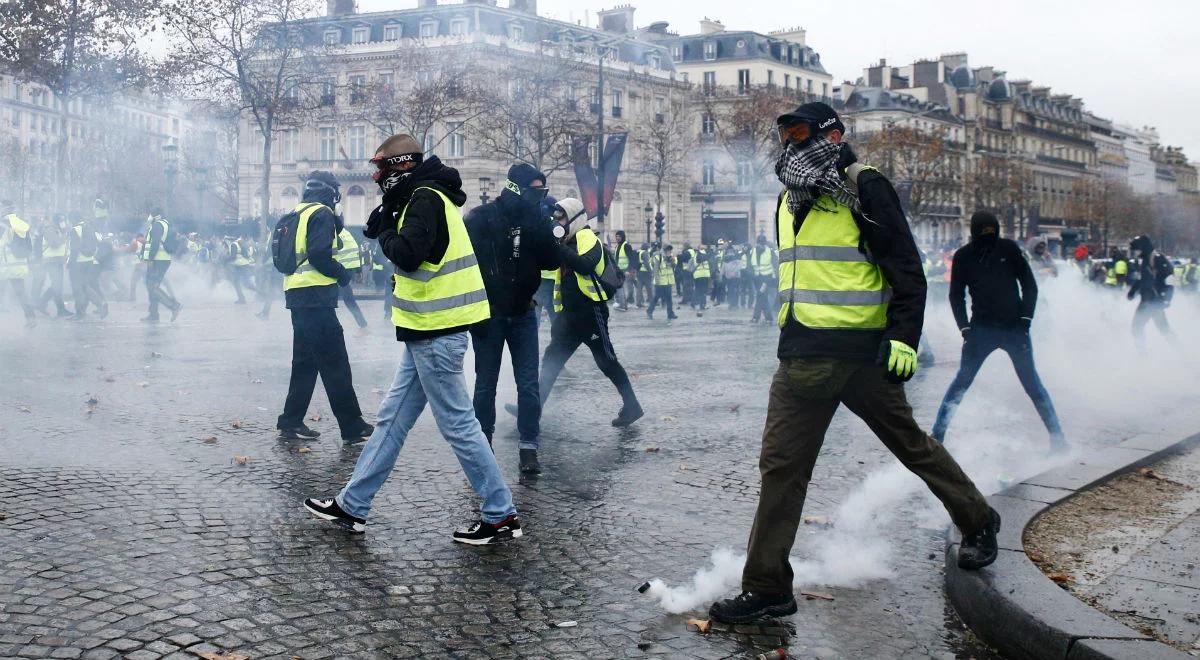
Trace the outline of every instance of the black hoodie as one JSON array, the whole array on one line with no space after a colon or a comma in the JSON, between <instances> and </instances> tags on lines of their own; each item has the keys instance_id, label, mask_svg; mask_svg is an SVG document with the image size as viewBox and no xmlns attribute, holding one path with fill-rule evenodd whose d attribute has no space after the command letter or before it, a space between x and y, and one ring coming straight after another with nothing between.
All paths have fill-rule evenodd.
<instances>
[{"instance_id":1,"label":"black hoodie","mask_svg":"<svg viewBox=\"0 0 1200 660\"><path fill-rule=\"evenodd\" d=\"M1037 284L1029 265L1017 242L992 235L974 236L972 241L955 252L952 265L949 299L956 322L961 329L971 326L983 326L1016 329L1026 327L1033 317L1037 299ZM965 303L965 293L968 289L971 296L971 316L968 321Z\"/></svg>"},{"instance_id":2,"label":"black hoodie","mask_svg":"<svg viewBox=\"0 0 1200 660\"><path fill-rule=\"evenodd\" d=\"M558 269L561 265L557 241L553 238L551 222L543 216L539 206L529 206L510 190L505 190L494 202L474 208L466 217L466 225L478 258L493 316L518 316L533 310L533 297L541 283L541 271Z\"/></svg>"},{"instance_id":3,"label":"black hoodie","mask_svg":"<svg viewBox=\"0 0 1200 660\"><path fill-rule=\"evenodd\" d=\"M432 188L442 193L456 206L461 207L467 199L458 171L442 164L436 156L431 156L415 169L407 180L385 194L383 203L373 211L364 235L377 240L384 255L402 272L415 272L423 262L437 263L442 260L448 247L449 240L444 203L438 195L422 188ZM465 331L466 327L449 328L435 331L419 331L397 327L396 332L398 341L420 340ZM405 218L403 226L395 229L402 212Z\"/></svg>"}]
</instances>

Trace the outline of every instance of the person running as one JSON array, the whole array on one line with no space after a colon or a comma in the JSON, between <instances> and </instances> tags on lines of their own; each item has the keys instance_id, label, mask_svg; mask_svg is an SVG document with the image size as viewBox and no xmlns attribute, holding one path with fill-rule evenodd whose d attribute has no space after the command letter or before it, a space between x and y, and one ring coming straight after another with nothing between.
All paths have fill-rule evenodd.
<instances>
[{"instance_id":1,"label":"person running","mask_svg":"<svg viewBox=\"0 0 1200 660\"><path fill-rule=\"evenodd\" d=\"M1132 275L1130 288L1126 299L1131 300L1140 296L1140 300L1134 314L1132 325L1132 331L1138 350L1145 353L1145 326L1153 320L1159 331L1174 348L1179 349L1181 345L1171 329L1166 316L1166 309L1171 302L1173 287L1166 282L1173 273L1173 267L1168 259L1156 251L1153 242L1148 236L1139 235L1130 242L1129 252L1132 256Z\"/></svg>"},{"instance_id":2,"label":"person running","mask_svg":"<svg viewBox=\"0 0 1200 660\"><path fill-rule=\"evenodd\" d=\"M1017 243L999 237L999 222L991 212L979 211L971 217L971 242L954 253L948 299L964 341L959 369L942 400L931 434L939 443L943 442L950 421L986 358L996 350L1004 350L1009 355L1023 388L1034 404L1050 435L1052 449L1060 453L1068 448L1053 404L1036 371L1029 332L1037 302L1038 288L1033 271ZM969 291L972 303L971 316L968 321L964 294Z\"/></svg>"},{"instance_id":3,"label":"person running","mask_svg":"<svg viewBox=\"0 0 1200 660\"><path fill-rule=\"evenodd\" d=\"M829 424L841 404L863 419L885 445L909 470L921 477L946 508L964 536L956 556L960 568L978 569L996 560L999 517L947 451L914 422L903 384L916 372L916 349L922 328L926 287L918 252L892 184L876 170L857 164L852 150L841 142L844 128L833 107L812 101L777 119L784 150L775 169L784 187L775 214L780 254L779 368L772 381L759 465L762 483L739 596L712 604L709 616L723 623L749 623L766 617L787 615L797 612L789 557L801 518L806 492Z\"/></svg>"},{"instance_id":4,"label":"person running","mask_svg":"<svg viewBox=\"0 0 1200 660\"><path fill-rule=\"evenodd\" d=\"M450 444L472 488L482 500L479 521L453 533L454 542L479 545L518 538L523 534L512 496L475 414L463 372L469 326L490 318L486 287L459 208L466 200L459 173L433 156L425 157L419 143L410 135L393 135L380 146L371 162L378 168L374 176L383 193L383 203L373 211L363 236L378 241L383 253L396 266L392 313L397 339L405 344L396 378L380 404L376 428L359 457L350 480L335 497L305 500L304 506L311 514L357 533L364 533L372 502L394 467L408 434L428 403L440 431Z\"/></svg>"},{"instance_id":5,"label":"person running","mask_svg":"<svg viewBox=\"0 0 1200 660\"><path fill-rule=\"evenodd\" d=\"M172 262L172 257L166 247L167 242L171 237L172 228L159 209L154 209L148 219L148 226L145 232L146 238L138 255L140 260L146 264L145 275L145 283L148 299L148 315L141 320L152 324L159 321L158 309L161 304L171 311L171 321L176 321L183 305L163 289L163 281Z\"/></svg>"}]
</instances>

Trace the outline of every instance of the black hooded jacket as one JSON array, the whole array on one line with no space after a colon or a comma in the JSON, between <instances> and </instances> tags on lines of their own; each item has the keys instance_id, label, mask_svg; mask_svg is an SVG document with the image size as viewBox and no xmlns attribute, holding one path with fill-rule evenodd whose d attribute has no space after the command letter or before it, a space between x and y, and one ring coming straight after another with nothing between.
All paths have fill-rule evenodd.
<instances>
[{"instance_id":1,"label":"black hooded jacket","mask_svg":"<svg viewBox=\"0 0 1200 660\"><path fill-rule=\"evenodd\" d=\"M302 202L318 202L325 205L310 216L307 227L306 246L307 263L311 264L317 272L334 279L338 283L321 286L295 288L285 291L285 306L289 309L316 307L337 307L338 287L348 284L352 276L334 257L333 241L343 226L341 217L331 210L335 204L332 191L324 190L306 190Z\"/></svg>"},{"instance_id":2,"label":"black hooded jacket","mask_svg":"<svg viewBox=\"0 0 1200 660\"><path fill-rule=\"evenodd\" d=\"M495 201L475 208L466 216L466 225L479 261L493 316L516 316L528 312L533 307L533 297L541 284L541 271L557 269L561 266L558 243L553 237L551 223L536 206L531 208L510 191L505 189Z\"/></svg>"},{"instance_id":3,"label":"black hooded jacket","mask_svg":"<svg viewBox=\"0 0 1200 660\"><path fill-rule=\"evenodd\" d=\"M401 271L414 272L425 262L436 264L444 258L449 242L444 202L436 193L421 188L432 188L442 193L456 206L461 207L467 199L458 171L442 164L436 156L431 156L413 170L411 176L384 195L383 203L373 211L364 234L366 238L377 240L383 254ZM420 331L397 327L396 334L399 341L420 340L465 331L466 327L449 328L435 331ZM405 217L403 227L397 228L401 212Z\"/></svg>"},{"instance_id":4,"label":"black hooded jacket","mask_svg":"<svg viewBox=\"0 0 1200 660\"><path fill-rule=\"evenodd\" d=\"M885 328L877 330L841 329L818 329L806 327L789 314L781 331L778 352L779 359L822 357L870 361L877 359L883 341L895 339L916 349L922 332L927 289L921 258L894 188L885 176L874 170L865 170L858 176L858 192L863 214L854 213L861 235L862 246L881 270L892 290ZM858 159L848 146L843 148L837 167L842 172ZM807 208L796 214L796 231L808 212ZM778 229L778 210L774 223Z\"/></svg>"},{"instance_id":5,"label":"black hooded jacket","mask_svg":"<svg viewBox=\"0 0 1200 660\"><path fill-rule=\"evenodd\" d=\"M1028 262L1017 243L1009 239L984 237L975 239L955 252L952 265L949 300L957 325L961 329L971 326L983 326L1014 329L1025 325L1022 319L1032 320L1036 306L1038 291L1036 281ZM964 294L968 289L971 297L971 316L968 321Z\"/></svg>"}]
</instances>

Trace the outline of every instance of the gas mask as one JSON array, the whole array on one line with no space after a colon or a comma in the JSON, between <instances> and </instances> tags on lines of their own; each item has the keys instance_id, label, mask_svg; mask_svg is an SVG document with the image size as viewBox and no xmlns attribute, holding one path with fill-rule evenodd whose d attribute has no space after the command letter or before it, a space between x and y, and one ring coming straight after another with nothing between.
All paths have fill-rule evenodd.
<instances>
[{"instance_id":1,"label":"gas mask","mask_svg":"<svg viewBox=\"0 0 1200 660\"><path fill-rule=\"evenodd\" d=\"M540 187L522 186L508 179L505 184L505 188L516 195L521 201L525 205L529 207L535 207L541 204L545 199L549 192L549 188L545 186Z\"/></svg>"}]
</instances>

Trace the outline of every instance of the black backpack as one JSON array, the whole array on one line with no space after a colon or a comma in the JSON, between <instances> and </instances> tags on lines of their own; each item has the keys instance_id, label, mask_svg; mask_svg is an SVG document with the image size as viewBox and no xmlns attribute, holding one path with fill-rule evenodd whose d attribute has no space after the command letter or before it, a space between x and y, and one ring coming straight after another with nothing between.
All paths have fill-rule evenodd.
<instances>
[{"instance_id":1,"label":"black backpack","mask_svg":"<svg viewBox=\"0 0 1200 660\"><path fill-rule=\"evenodd\" d=\"M296 250L296 236L299 230L300 214L296 209L281 217L272 230L270 243L273 263L276 270L285 275L293 275L301 264L297 259ZM307 210L311 206L305 205L298 210Z\"/></svg>"},{"instance_id":2,"label":"black backpack","mask_svg":"<svg viewBox=\"0 0 1200 660\"><path fill-rule=\"evenodd\" d=\"M162 241L163 248L169 255L176 256L183 254L187 251L187 242L180 233L172 228L168 224L165 227L165 235Z\"/></svg>"},{"instance_id":3,"label":"black backpack","mask_svg":"<svg viewBox=\"0 0 1200 660\"><path fill-rule=\"evenodd\" d=\"M81 256L89 258L96 256L99 246L99 241L89 222L84 222L81 227L80 244L78 251Z\"/></svg>"},{"instance_id":4,"label":"black backpack","mask_svg":"<svg viewBox=\"0 0 1200 660\"><path fill-rule=\"evenodd\" d=\"M30 235L32 231L28 232L25 237L19 237L13 230L5 228L12 233L11 242L9 248L14 256L19 259L25 259L32 255L32 244Z\"/></svg>"},{"instance_id":5,"label":"black backpack","mask_svg":"<svg viewBox=\"0 0 1200 660\"><path fill-rule=\"evenodd\" d=\"M606 246L602 246L602 257L604 265L600 276L592 276L599 284L605 295L606 299L610 299L623 287L625 280L625 273L618 268L614 257Z\"/></svg>"}]
</instances>

